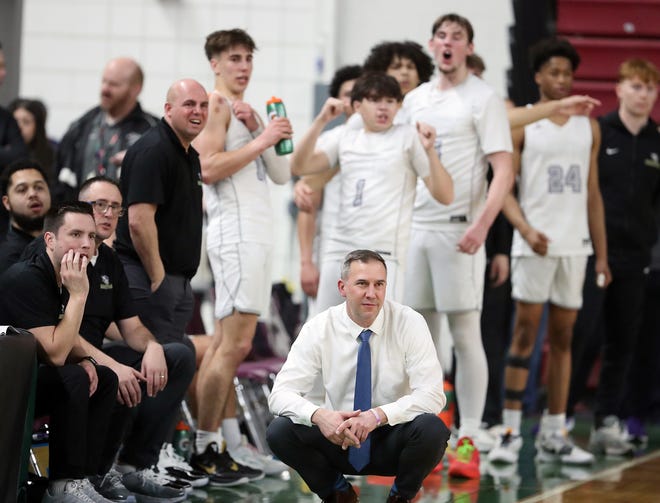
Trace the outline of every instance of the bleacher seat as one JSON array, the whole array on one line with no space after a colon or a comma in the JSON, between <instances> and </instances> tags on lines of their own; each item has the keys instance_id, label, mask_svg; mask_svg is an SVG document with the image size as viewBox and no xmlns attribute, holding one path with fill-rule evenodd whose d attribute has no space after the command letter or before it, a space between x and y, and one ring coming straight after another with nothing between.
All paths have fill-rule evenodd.
<instances>
[{"instance_id":1,"label":"bleacher seat","mask_svg":"<svg viewBox=\"0 0 660 503\"><path fill-rule=\"evenodd\" d=\"M632 57L646 58L660 68L660 39L623 39L584 37L567 37L581 56L581 63L575 75L579 79L610 80L615 80L617 75L619 66L621 62ZM658 29L660 34L660 23Z\"/></svg>"},{"instance_id":2,"label":"bleacher seat","mask_svg":"<svg viewBox=\"0 0 660 503\"><path fill-rule=\"evenodd\" d=\"M275 375L279 372L284 362L284 358L272 357L253 361L245 361L239 365L234 382L239 404L242 410L244 420L252 441L259 451L266 454L270 453L266 440L266 429L272 418L267 402Z\"/></svg>"},{"instance_id":3,"label":"bleacher seat","mask_svg":"<svg viewBox=\"0 0 660 503\"><path fill-rule=\"evenodd\" d=\"M557 0L557 33L567 35L578 33L584 35L622 37L657 37L659 32L660 8L660 0Z\"/></svg>"}]
</instances>

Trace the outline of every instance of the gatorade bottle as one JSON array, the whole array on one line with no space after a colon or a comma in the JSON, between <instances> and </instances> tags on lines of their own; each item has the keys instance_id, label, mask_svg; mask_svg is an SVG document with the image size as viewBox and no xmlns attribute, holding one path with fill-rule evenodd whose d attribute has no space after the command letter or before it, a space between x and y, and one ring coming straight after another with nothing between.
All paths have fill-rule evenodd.
<instances>
[{"instance_id":1,"label":"gatorade bottle","mask_svg":"<svg viewBox=\"0 0 660 503\"><path fill-rule=\"evenodd\" d=\"M175 429L173 442L173 446L176 453L183 457L184 459L188 460L191 450L191 432L190 427L184 420L180 420Z\"/></svg>"},{"instance_id":2,"label":"gatorade bottle","mask_svg":"<svg viewBox=\"0 0 660 503\"><path fill-rule=\"evenodd\" d=\"M266 104L266 110L269 120L273 120L274 117L287 117L286 110L282 100L276 97L272 97ZM275 146L275 150L278 155L286 155L293 152L293 143L291 139L285 139L280 140Z\"/></svg>"}]
</instances>

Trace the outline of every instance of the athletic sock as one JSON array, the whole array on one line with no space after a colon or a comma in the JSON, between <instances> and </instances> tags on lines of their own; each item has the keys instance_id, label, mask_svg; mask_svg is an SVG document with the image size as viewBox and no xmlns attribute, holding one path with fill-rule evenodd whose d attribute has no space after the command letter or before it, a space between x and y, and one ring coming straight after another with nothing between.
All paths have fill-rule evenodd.
<instances>
[{"instance_id":1,"label":"athletic sock","mask_svg":"<svg viewBox=\"0 0 660 503\"><path fill-rule=\"evenodd\" d=\"M503 423L505 427L511 429L513 435L520 435L520 430L522 414L522 410L518 410L508 409L505 408L503 411Z\"/></svg>"},{"instance_id":2,"label":"athletic sock","mask_svg":"<svg viewBox=\"0 0 660 503\"><path fill-rule=\"evenodd\" d=\"M227 449L231 451L236 449L240 447L242 442L242 438L239 424L238 419L234 417L235 418L227 418L222 421L222 429Z\"/></svg>"},{"instance_id":3,"label":"athletic sock","mask_svg":"<svg viewBox=\"0 0 660 503\"><path fill-rule=\"evenodd\" d=\"M195 445L195 450L197 454L202 454L210 443L217 442L219 450L222 446L222 440L217 431L209 431L199 430L196 432Z\"/></svg>"},{"instance_id":4,"label":"athletic sock","mask_svg":"<svg viewBox=\"0 0 660 503\"><path fill-rule=\"evenodd\" d=\"M543 414L541 421L541 429L540 427L542 433L550 434L556 432L560 432L565 429L565 421L566 423L565 412L560 414L555 414L549 415Z\"/></svg>"}]
</instances>

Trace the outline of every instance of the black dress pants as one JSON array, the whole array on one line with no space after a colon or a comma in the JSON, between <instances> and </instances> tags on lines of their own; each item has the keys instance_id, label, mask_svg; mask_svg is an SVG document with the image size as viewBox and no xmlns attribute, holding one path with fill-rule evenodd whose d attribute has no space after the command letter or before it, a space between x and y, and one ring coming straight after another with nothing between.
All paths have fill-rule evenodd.
<instances>
[{"instance_id":1,"label":"black dress pants","mask_svg":"<svg viewBox=\"0 0 660 503\"><path fill-rule=\"evenodd\" d=\"M358 473L348 460L348 451L332 443L323 436L318 427L295 424L287 417L276 417L270 424L267 431L267 441L272 451L278 458L298 472L308 485L310 489L322 498L329 496L333 491L334 485L341 474L396 476L395 483L399 494L407 499L412 499L420 488L424 479L439 462L445 451L450 432L441 420L434 414L422 414L409 422L393 426L385 425L376 429L370 434L371 442L370 462Z\"/></svg>"},{"instance_id":2,"label":"black dress pants","mask_svg":"<svg viewBox=\"0 0 660 503\"><path fill-rule=\"evenodd\" d=\"M146 393L146 383L142 383L142 401L135 408L130 408L116 401L112 414L112 419L98 474L104 475L110 469L120 446L123 440L123 446L119 456L120 461L133 465L140 469L152 466L157 463L161 446L173 430L175 421L182 400L195 372L195 355L186 344L179 343L166 343L163 347L168 370L168 381L166 387L154 397L148 397ZM143 354L135 351L122 342L108 344L102 348L104 352L119 362L140 370Z\"/></svg>"},{"instance_id":3,"label":"black dress pants","mask_svg":"<svg viewBox=\"0 0 660 503\"><path fill-rule=\"evenodd\" d=\"M49 460L49 473L51 480L70 478L78 479L97 473L101 454L106 438L109 423L116 398L118 383L116 374L107 367L97 365L98 385L94 394L89 397L89 379L84 368L76 364L69 364L58 367L41 365L38 370L35 409L35 416L50 415Z\"/></svg>"},{"instance_id":4,"label":"black dress pants","mask_svg":"<svg viewBox=\"0 0 660 503\"><path fill-rule=\"evenodd\" d=\"M579 311L574 330L572 345L572 373L569 403L569 413L581 397L593 359L594 348L602 347L602 364L596 396L594 414L597 427L605 416L611 415L620 416L627 385L629 370L638 339L642 316L646 276L641 269L637 274L631 273L619 274L613 269L613 282L604 290L597 287L594 275L594 256L589 259L583 291L583 308Z\"/></svg>"}]
</instances>

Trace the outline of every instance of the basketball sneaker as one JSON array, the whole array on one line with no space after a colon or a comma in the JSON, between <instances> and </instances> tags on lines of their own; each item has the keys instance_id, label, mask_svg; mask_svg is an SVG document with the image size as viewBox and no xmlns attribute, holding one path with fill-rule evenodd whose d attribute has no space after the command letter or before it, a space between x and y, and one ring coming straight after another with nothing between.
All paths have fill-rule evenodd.
<instances>
[{"instance_id":1,"label":"basketball sneaker","mask_svg":"<svg viewBox=\"0 0 660 503\"><path fill-rule=\"evenodd\" d=\"M580 465L586 465L594 463L594 456L589 452L575 445L565 431L557 431L549 433L540 432L536 440L536 444L537 454L536 459L540 462L560 462L565 464Z\"/></svg>"},{"instance_id":2,"label":"basketball sneaker","mask_svg":"<svg viewBox=\"0 0 660 503\"><path fill-rule=\"evenodd\" d=\"M185 460L185 459L174 451L172 444L164 443L161 449L157 466L160 472L167 474L179 480L187 481L194 488L203 487L209 483L209 476L204 472L192 468Z\"/></svg>"},{"instance_id":3,"label":"basketball sneaker","mask_svg":"<svg viewBox=\"0 0 660 503\"><path fill-rule=\"evenodd\" d=\"M480 463L479 451L475 446L471 438L467 437L463 437L458 440L454 458L450 461L448 473L450 476L468 478L480 478L480 471L479 467Z\"/></svg>"},{"instance_id":4,"label":"basketball sneaker","mask_svg":"<svg viewBox=\"0 0 660 503\"><path fill-rule=\"evenodd\" d=\"M231 450L227 449L230 455L237 463L262 471L265 475L276 476L288 469L287 465L269 455L264 454L258 451L255 447L248 443L244 436L241 445L236 449Z\"/></svg>"},{"instance_id":5,"label":"basketball sneaker","mask_svg":"<svg viewBox=\"0 0 660 503\"><path fill-rule=\"evenodd\" d=\"M487 458L490 463L501 463L514 464L518 462L519 454L523 444L522 438L520 434L514 435L509 428L505 433L501 434L497 440L492 450L488 453Z\"/></svg>"},{"instance_id":6,"label":"basketball sneaker","mask_svg":"<svg viewBox=\"0 0 660 503\"><path fill-rule=\"evenodd\" d=\"M611 415L604 418L602 427L592 429L589 442L589 447L592 452L609 456L624 456L634 454L635 449L633 444L627 440L618 418L615 416Z\"/></svg>"},{"instance_id":7,"label":"basketball sneaker","mask_svg":"<svg viewBox=\"0 0 660 503\"><path fill-rule=\"evenodd\" d=\"M226 450L220 452L216 442L211 442L202 453L192 455L190 463L193 468L204 472L209 475L209 483L213 486L232 486L262 479L264 476L264 472L239 464L234 461Z\"/></svg>"},{"instance_id":8,"label":"basketball sneaker","mask_svg":"<svg viewBox=\"0 0 660 503\"><path fill-rule=\"evenodd\" d=\"M111 468L103 477L101 475L89 477L91 483L97 492L105 498L112 501L116 502L135 503L135 498L132 494L124 485L122 481L122 474Z\"/></svg>"}]
</instances>

